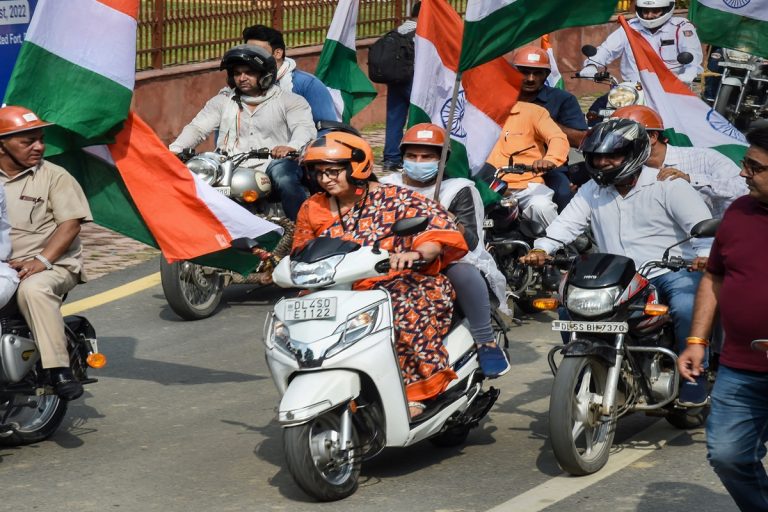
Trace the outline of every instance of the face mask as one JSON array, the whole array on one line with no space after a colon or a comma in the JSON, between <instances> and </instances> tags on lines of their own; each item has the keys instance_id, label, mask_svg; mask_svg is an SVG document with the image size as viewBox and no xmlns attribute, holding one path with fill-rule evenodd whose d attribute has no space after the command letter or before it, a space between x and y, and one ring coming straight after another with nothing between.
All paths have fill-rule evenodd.
<instances>
[{"instance_id":1,"label":"face mask","mask_svg":"<svg viewBox=\"0 0 768 512\"><path fill-rule=\"evenodd\" d=\"M416 181L423 183L429 182L437 175L438 169L439 161L417 162L410 160L404 160L403 165L403 170L408 177Z\"/></svg>"}]
</instances>

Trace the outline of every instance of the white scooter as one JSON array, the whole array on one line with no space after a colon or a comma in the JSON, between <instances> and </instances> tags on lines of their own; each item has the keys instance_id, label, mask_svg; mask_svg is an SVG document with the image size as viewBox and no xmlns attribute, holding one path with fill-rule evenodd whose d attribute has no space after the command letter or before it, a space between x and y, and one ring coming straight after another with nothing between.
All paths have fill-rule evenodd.
<instances>
[{"instance_id":1,"label":"white scooter","mask_svg":"<svg viewBox=\"0 0 768 512\"><path fill-rule=\"evenodd\" d=\"M308 494L322 502L346 498L357 490L361 462L374 456L385 447L405 447L428 438L438 446L454 446L464 442L469 432L491 408L499 393L496 388L483 389L484 376L479 368L475 347L465 319L458 320L444 340L449 352L449 364L458 376L439 397L428 402L424 412L411 420L395 348L395 335L390 297L385 290L353 291L352 283L389 272L389 254L378 246L363 247L353 242L321 237L312 241L299 252L283 259L274 271L273 280L280 287L312 289L312 293L296 298L282 298L265 324L266 359L281 398L277 418L284 429L284 447L288 468L297 484ZM398 220L389 236L409 236L424 230L429 220L422 217ZM503 321L495 317L496 341L501 346L508 346Z\"/></svg>"}]
</instances>

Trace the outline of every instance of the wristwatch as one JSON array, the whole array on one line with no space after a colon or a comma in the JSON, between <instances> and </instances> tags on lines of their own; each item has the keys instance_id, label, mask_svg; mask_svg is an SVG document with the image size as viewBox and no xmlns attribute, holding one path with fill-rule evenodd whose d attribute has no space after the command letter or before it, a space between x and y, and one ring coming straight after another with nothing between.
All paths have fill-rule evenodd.
<instances>
[{"instance_id":1,"label":"wristwatch","mask_svg":"<svg viewBox=\"0 0 768 512\"><path fill-rule=\"evenodd\" d=\"M34 258L41 262L44 265L47 270L52 270L53 266L51 262L45 257L41 254L37 254L39 255L34 256Z\"/></svg>"}]
</instances>

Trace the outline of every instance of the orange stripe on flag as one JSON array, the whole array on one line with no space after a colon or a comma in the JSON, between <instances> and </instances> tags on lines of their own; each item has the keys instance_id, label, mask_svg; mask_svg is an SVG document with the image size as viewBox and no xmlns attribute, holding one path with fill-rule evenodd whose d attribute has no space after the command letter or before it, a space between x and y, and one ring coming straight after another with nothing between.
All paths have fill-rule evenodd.
<instances>
[{"instance_id":1,"label":"orange stripe on flag","mask_svg":"<svg viewBox=\"0 0 768 512\"><path fill-rule=\"evenodd\" d=\"M183 260L218 251L230 246L231 236L225 227L198 196L195 181L186 166L171 153L148 125L139 118L134 112L130 112L123 129L118 134L114 144L109 145L109 149L131 197L146 224L158 243L165 257L170 261Z\"/></svg>"},{"instance_id":2,"label":"orange stripe on flag","mask_svg":"<svg viewBox=\"0 0 768 512\"><path fill-rule=\"evenodd\" d=\"M647 71L656 74L663 88L667 93L671 93L692 96L696 97L696 94L674 75L667 67L660 57L653 49L645 38L636 31L630 27L623 16L619 16L618 20L625 32L638 67L638 71Z\"/></svg>"},{"instance_id":3,"label":"orange stripe on flag","mask_svg":"<svg viewBox=\"0 0 768 512\"><path fill-rule=\"evenodd\" d=\"M545 34L541 36L541 38L540 45L542 49L547 50L551 48L552 47L549 38L549 34Z\"/></svg>"},{"instance_id":4,"label":"orange stripe on flag","mask_svg":"<svg viewBox=\"0 0 768 512\"><path fill-rule=\"evenodd\" d=\"M137 20L139 8L139 0L97 0L98 2L103 4L113 9L123 13Z\"/></svg>"},{"instance_id":5,"label":"orange stripe on flag","mask_svg":"<svg viewBox=\"0 0 768 512\"><path fill-rule=\"evenodd\" d=\"M423 2L419 15L420 21L417 25L416 34L421 37L432 42L445 67L457 73L463 33L463 23L461 18L451 6L444 0L435 0L433 1Z\"/></svg>"}]
</instances>

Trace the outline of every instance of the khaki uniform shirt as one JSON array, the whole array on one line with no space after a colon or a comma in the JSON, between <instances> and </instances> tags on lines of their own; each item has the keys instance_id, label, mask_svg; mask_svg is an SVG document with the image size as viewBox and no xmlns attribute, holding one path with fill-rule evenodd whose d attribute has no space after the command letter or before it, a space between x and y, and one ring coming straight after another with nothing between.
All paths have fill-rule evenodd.
<instances>
[{"instance_id":1,"label":"khaki uniform shirt","mask_svg":"<svg viewBox=\"0 0 768 512\"><path fill-rule=\"evenodd\" d=\"M58 225L67 220L79 219L84 222L93 221L85 195L77 181L63 168L44 160L38 167L28 169L10 179L0 168L0 180L5 187L9 218L11 226L11 242L12 248L11 259L29 259L41 253ZM64 254L52 263L65 267L71 272L78 274L81 282L86 281L82 258L81 242L78 235Z\"/></svg>"}]
</instances>

